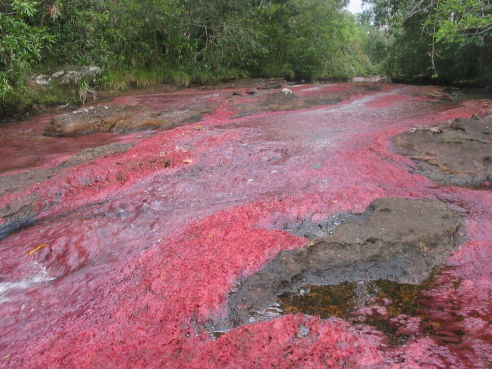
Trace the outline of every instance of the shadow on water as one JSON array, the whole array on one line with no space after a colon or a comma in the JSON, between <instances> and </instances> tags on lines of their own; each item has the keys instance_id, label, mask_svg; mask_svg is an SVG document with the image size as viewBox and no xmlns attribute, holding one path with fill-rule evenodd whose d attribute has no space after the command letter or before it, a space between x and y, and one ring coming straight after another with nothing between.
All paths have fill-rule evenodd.
<instances>
[{"instance_id":1,"label":"shadow on water","mask_svg":"<svg viewBox=\"0 0 492 369\"><path fill-rule=\"evenodd\" d=\"M463 87L462 88L449 86L443 90L448 93L452 96L455 101L462 102L478 99L492 99L492 91L483 88Z\"/></svg>"}]
</instances>

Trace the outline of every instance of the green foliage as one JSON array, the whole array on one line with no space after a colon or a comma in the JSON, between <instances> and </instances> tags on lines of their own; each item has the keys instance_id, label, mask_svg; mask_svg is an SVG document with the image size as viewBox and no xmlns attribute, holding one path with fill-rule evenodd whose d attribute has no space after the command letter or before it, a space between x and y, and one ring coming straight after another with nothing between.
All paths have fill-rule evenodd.
<instances>
[{"instance_id":1,"label":"green foliage","mask_svg":"<svg viewBox=\"0 0 492 369\"><path fill-rule=\"evenodd\" d=\"M430 26L434 21L436 24L436 28L434 32L435 37L438 42L446 42L451 43L458 42L462 43L477 42L482 43L486 33L492 31L492 5L490 1L476 0L442 0L434 5L434 11L427 22Z\"/></svg>"},{"instance_id":2,"label":"green foliage","mask_svg":"<svg viewBox=\"0 0 492 369\"><path fill-rule=\"evenodd\" d=\"M36 22L43 25L53 37L53 45L50 51L46 53L45 64L53 66L68 65L83 65L96 64L100 65L109 63L114 57L114 53L111 44L116 36L110 22L110 11L106 7L106 2L95 0L44 0L36 17Z\"/></svg>"},{"instance_id":3,"label":"green foliage","mask_svg":"<svg viewBox=\"0 0 492 369\"><path fill-rule=\"evenodd\" d=\"M492 2L483 0L373 0L368 2L373 4L372 16L376 24L389 27L392 43L386 63L388 73L393 76L413 79L416 76L437 77L448 83L469 80L485 84L492 83L492 56L490 51L492 47Z\"/></svg>"},{"instance_id":4,"label":"green foliage","mask_svg":"<svg viewBox=\"0 0 492 369\"><path fill-rule=\"evenodd\" d=\"M91 97L90 92L92 88L89 83L82 82L79 86L59 85L55 84L42 88L22 88L14 88L2 98L0 105L0 117L5 118L13 116L17 116L22 117L24 113L35 111L43 111L44 108L51 105L64 105L68 103L79 105L83 103ZM81 98L85 98L84 102Z\"/></svg>"},{"instance_id":5,"label":"green foliage","mask_svg":"<svg viewBox=\"0 0 492 369\"><path fill-rule=\"evenodd\" d=\"M371 63L362 56L363 50L359 48L361 41L358 37L362 35L353 15L343 10L346 1L330 0L326 1L316 0L294 0L283 2L266 2L258 12L260 54L258 74L281 76L293 79L304 79L309 80L322 78L341 79L367 73L372 69Z\"/></svg>"},{"instance_id":6,"label":"green foliage","mask_svg":"<svg viewBox=\"0 0 492 369\"><path fill-rule=\"evenodd\" d=\"M373 73L374 68L368 53L370 41L366 35L369 25L362 26L344 8L348 0L89 0L14 0L1 2L0 9L0 94L20 89L33 64L40 71L53 71L63 67L97 65L104 70L98 84L98 88L122 89L148 86L158 83L170 83L185 87L193 83L214 83L247 76L279 76L291 79L348 78L357 74ZM71 98L84 102L91 86L81 81Z\"/></svg>"},{"instance_id":7,"label":"green foliage","mask_svg":"<svg viewBox=\"0 0 492 369\"><path fill-rule=\"evenodd\" d=\"M37 2L26 0L12 0L12 1L0 3L0 99L6 98L7 94L12 93L13 87L20 87L26 76L29 72L33 64L41 59L41 53L43 49L49 45L52 39L43 27L33 25L29 22L36 13Z\"/></svg>"},{"instance_id":8,"label":"green foliage","mask_svg":"<svg viewBox=\"0 0 492 369\"><path fill-rule=\"evenodd\" d=\"M362 49L363 55L367 56L373 66L374 70L373 71L379 74L384 74L384 65L389 49L389 40L384 30L373 25L370 18L367 13L358 15L357 19L359 36L357 34L357 39L361 42L360 46Z\"/></svg>"},{"instance_id":9,"label":"green foliage","mask_svg":"<svg viewBox=\"0 0 492 369\"><path fill-rule=\"evenodd\" d=\"M91 90L89 82L85 80L84 80L80 82L78 86L78 97L81 103L84 104L89 96Z\"/></svg>"}]
</instances>

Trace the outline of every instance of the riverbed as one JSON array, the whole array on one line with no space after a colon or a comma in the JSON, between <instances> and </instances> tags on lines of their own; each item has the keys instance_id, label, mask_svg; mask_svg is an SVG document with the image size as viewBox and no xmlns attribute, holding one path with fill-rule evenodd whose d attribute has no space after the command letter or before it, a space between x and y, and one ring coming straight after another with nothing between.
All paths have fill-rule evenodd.
<instances>
[{"instance_id":1,"label":"riverbed","mask_svg":"<svg viewBox=\"0 0 492 369\"><path fill-rule=\"evenodd\" d=\"M489 368L492 364L492 197L489 186L459 186L436 182L418 172L418 164L395 150L392 138L401 133L455 120L490 114L490 98L455 98L438 87L371 83L288 85L293 97L279 89L254 89L250 87L198 89L120 97L108 103L168 111L207 103L211 110L192 121L155 129L109 131L71 137L53 137L43 135L55 114L0 125L0 332L0 364L7 368L434 368ZM418 310L399 309L391 318L404 339L389 337L380 327L348 319L346 315L278 307L274 314L218 329L229 314L228 299L243 282L285 251L306 247L311 237L295 230L302 224L325 224L331 218L343 223L347 214L363 214L374 201L385 198L438 201L460 216L460 242L425 282L425 290L412 290L413 302L420 300ZM363 308L374 316L392 304L390 292ZM344 285L350 294L355 285Z\"/></svg>"}]
</instances>

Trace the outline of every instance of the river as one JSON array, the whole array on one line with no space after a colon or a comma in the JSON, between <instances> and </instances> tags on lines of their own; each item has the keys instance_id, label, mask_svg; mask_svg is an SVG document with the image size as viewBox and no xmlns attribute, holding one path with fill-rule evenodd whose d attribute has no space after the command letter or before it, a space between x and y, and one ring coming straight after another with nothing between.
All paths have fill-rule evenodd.
<instances>
[{"instance_id":1,"label":"river","mask_svg":"<svg viewBox=\"0 0 492 369\"><path fill-rule=\"evenodd\" d=\"M214 101L214 110L199 121L174 128L122 133L100 133L77 137L55 138L41 135L53 115L0 125L0 208L19 209L19 218L5 226L0 248L0 366L8 368L322 368L488 368L492 363L491 305L492 301L492 200L490 190L440 185L414 171L415 163L392 150L391 137L417 126L426 126L488 112L487 99L443 100L439 88L385 84L351 91L334 103L300 107L285 111L242 111L240 107L257 99L245 89L192 90L120 97L112 103L147 106L153 109ZM236 282L257 271L281 251L305 246L306 239L284 230L285 225L308 219L314 222L348 212L363 212L373 200L391 197L411 199L436 198L462 211L466 218L466 242L446 260L445 269L426 293L426 318L442 326L438 333L421 330L413 319L414 331L406 343L393 346L374 326L358 326L336 317L324 319L301 314L285 315L236 328L215 338L207 328L227 313L227 299ZM351 84L295 85L289 88L298 96L316 96L351 89ZM83 150L112 144L122 149L63 165ZM5 215L0 224L9 222Z\"/></svg>"}]
</instances>

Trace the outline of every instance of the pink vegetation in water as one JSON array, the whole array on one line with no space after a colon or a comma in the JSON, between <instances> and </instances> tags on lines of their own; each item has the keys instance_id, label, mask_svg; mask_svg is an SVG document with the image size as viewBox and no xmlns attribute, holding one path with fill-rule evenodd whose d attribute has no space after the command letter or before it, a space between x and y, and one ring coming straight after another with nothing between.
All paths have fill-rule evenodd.
<instances>
[{"instance_id":1,"label":"pink vegetation in water","mask_svg":"<svg viewBox=\"0 0 492 369\"><path fill-rule=\"evenodd\" d=\"M39 129L47 120L6 126L16 144L5 151L18 162L13 165L2 164L4 168L14 169L47 166L86 147L116 140L136 143L131 150L80 165L22 191L3 195L2 204L32 193L39 193L41 213L36 224L0 240L0 361L6 368L439 368L489 368L492 364L491 298L492 284L492 198L489 191L442 186L414 173L414 163L390 150L390 137L417 125L427 125L483 112L482 102L442 103L426 98L424 86L416 96L415 89L397 85L355 96L339 104L289 112L263 113L235 120L226 100L203 122L153 134L99 135L69 139L67 148L35 146L40 160L34 160L29 146L39 138ZM363 210L374 200L382 197L439 198L466 212L468 240L448 261L449 268L438 280L434 289L426 293L429 318L438 325L434 333L415 334L417 321L407 321L405 327L416 335L403 346L390 346L383 335L371 328L361 330L342 320L290 315L233 329L215 340L205 328L226 313L227 296L237 281L257 271L280 251L304 246L307 240L279 230L283 224L310 217L316 222L338 213ZM120 98L121 102L163 106L180 95L166 94ZM215 99L231 92L218 90L210 94L185 92L190 99ZM296 86L296 93L314 93L345 85L317 86ZM32 136L23 144L18 138L15 127L33 127ZM48 245L29 254L40 244Z\"/></svg>"}]
</instances>

